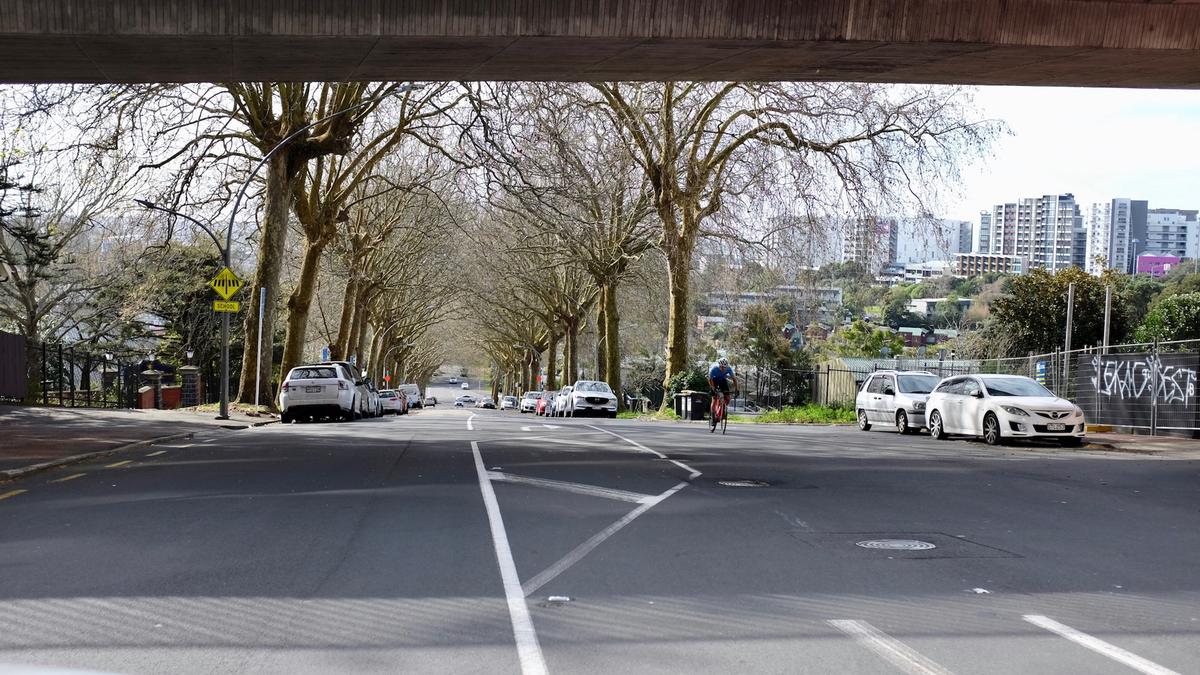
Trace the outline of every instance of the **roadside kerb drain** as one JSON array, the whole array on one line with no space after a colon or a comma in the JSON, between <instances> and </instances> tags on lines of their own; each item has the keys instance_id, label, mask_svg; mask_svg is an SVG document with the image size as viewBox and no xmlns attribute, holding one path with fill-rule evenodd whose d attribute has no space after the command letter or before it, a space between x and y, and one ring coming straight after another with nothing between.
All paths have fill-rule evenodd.
<instances>
[{"instance_id":1,"label":"roadside kerb drain","mask_svg":"<svg viewBox=\"0 0 1200 675\"><path fill-rule=\"evenodd\" d=\"M181 433L133 442L98 451L69 456L41 463L18 468L0 471L0 482L9 481L47 470L87 460L103 457L120 452L128 451L163 443L167 443L192 438L196 432Z\"/></svg>"}]
</instances>

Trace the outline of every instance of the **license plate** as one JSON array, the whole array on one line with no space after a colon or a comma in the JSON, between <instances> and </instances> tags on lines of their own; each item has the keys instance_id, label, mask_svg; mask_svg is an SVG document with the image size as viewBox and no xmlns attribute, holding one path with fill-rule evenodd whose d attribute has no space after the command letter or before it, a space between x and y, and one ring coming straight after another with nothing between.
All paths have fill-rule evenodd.
<instances>
[{"instance_id":1,"label":"license plate","mask_svg":"<svg viewBox=\"0 0 1200 675\"><path fill-rule=\"evenodd\" d=\"M320 393L322 390L322 386L305 386L305 393Z\"/></svg>"},{"instance_id":2,"label":"license plate","mask_svg":"<svg viewBox=\"0 0 1200 675\"><path fill-rule=\"evenodd\" d=\"M1058 423L1051 423L1047 425L1047 431L1064 431L1066 427L1064 424Z\"/></svg>"}]
</instances>

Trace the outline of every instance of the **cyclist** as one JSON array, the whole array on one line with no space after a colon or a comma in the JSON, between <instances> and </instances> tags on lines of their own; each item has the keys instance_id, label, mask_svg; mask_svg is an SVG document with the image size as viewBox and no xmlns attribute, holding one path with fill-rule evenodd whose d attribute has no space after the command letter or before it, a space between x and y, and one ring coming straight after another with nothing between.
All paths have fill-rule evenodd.
<instances>
[{"instance_id":1,"label":"cyclist","mask_svg":"<svg viewBox=\"0 0 1200 675\"><path fill-rule=\"evenodd\" d=\"M719 394L723 399L724 406L727 408L730 398L730 391L737 391L737 383L734 371L727 358L721 357L717 362L712 364L707 377L708 383L713 393L713 397L710 407L710 419L715 421L716 403Z\"/></svg>"}]
</instances>

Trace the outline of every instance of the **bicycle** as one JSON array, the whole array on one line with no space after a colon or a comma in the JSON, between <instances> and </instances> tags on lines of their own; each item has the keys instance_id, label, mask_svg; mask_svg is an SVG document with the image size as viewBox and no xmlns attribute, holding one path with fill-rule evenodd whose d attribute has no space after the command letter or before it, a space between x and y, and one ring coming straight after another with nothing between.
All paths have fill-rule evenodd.
<instances>
[{"instance_id":1,"label":"bicycle","mask_svg":"<svg viewBox=\"0 0 1200 675\"><path fill-rule=\"evenodd\" d=\"M720 424L723 436L726 432L727 422L727 405L724 398L724 392L712 390L713 404L710 416L710 433L714 433L718 424ZM736 396L738 392L735 390L731 395Z\"/></svg>"}]
</instances>

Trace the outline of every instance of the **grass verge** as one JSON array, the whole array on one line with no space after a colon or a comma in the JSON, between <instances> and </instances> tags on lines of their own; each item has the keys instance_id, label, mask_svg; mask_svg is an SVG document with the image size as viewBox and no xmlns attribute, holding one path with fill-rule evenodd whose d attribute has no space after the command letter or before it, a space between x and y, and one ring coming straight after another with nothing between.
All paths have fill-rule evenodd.
<instances>
[{"instance_id":1,"label":"grass verge","mask_svg":"<svg viewBox=\"0 0 1200 675\"><path fill-rule=\"evenodd\" d=\"M813 405L806 405L797 407L786 407L779 410L771 410L756 416L730 415L729 422L757 423L798 424L834 424L853 423L856 418L853 409Z\"/></svg>"},{"instance_id":2,"label":"grass verge","mask_svg":"<svg viewBox=\"0 0 1200 675\"><path fill-rule=\"evenodd\" d=\"M660 410L647 413L642 413L630 411L623 411L618 413L617 418L622 419L657 420L658 421L674 421L679 419L672 408L667 410Z\"/></svg>"}]
</instances>

